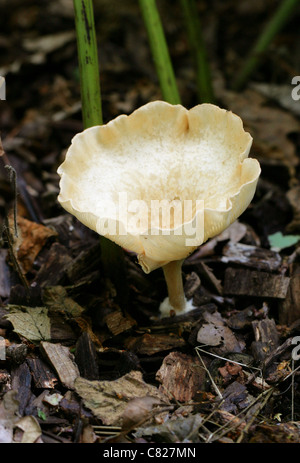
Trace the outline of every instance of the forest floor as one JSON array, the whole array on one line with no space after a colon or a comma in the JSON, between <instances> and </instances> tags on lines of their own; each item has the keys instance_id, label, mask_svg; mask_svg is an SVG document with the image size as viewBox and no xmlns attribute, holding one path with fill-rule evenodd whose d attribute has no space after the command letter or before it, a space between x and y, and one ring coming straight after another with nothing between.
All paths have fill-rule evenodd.
<instances>
[{"instance_id":1,"label":"forest floor","mask_svg":"<svg viewBox=\"0 0 300 463\"><path fill-rule=\"evenodd\" d=\"M0 442L169 443L220 443L224 442L281 443L300 442L299 362L297 349L300 333L300 261L299 257L300 223L299 128L300 102L292 98L292 78L300 73L299 10L277 36L245 88L236 93L230 84L278 1L198 2L217 104L238 114L254 139L251 155L260 161L262 172L254 199L243 215L221 235L207 242L183 263L185 294L192 300L196 309L184 315L161 319L158 314L158 306L167 293L161 268L145 275L132 254L125 254L127 298L120 297L118 285L110 280L101 266L101 250L98 236L61 208L58 202L59 178L56 172L74 135L82 130L78 64L72 0L58 0L53 2L25 0L0 1L0 75L6 77L6 101L0 101L0 127L3 150L0 154L0 206L1 218L0 283ZM129 114L143 104L162 98L137 2L95 1L95 14L99 52L104 123L123 113ZM192 60L180 8L171 1L161 1L161 11L183 105L190 108L199 103Z\"/></svg>"}]
</instances>

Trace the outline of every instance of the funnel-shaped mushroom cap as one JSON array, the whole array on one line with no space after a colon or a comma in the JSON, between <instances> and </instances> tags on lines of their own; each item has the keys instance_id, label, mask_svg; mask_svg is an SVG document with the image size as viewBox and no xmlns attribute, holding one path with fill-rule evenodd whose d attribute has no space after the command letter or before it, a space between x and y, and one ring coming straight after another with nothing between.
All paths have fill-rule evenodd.
<instances>
[{"instance_id":1,"label":"funnel-shaped mushroom cap","mask_svg":"<svg viewBox=\"0 0 300 463\"><path fill-rule=\"evenodd\" d=\"M160 101L146 104L128 116L122 115L105 125L92 127L75 136L64 161L57 171L61 177L59 203L88 227L125 248L137 253L140 264L146 273L171 261L183 259L206 240L218 234L227 227L246 209L253 197L260 172L258 160L247 158L252 142L250 134L244 131L241 119L232 113L210 104L202 104L188 110L180 105L173 105Z\"/></svg>"}]
</instances>

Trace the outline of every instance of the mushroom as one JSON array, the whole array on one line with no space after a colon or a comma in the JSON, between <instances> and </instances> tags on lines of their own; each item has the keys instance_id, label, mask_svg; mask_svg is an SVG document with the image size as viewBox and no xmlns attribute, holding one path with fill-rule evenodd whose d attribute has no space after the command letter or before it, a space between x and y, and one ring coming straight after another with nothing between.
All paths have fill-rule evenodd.
<instances>
[{"instance_id":1,"label":"mushroom","mask_svg":"<svg viewBox=\"0 0 300 463\"><path fill-rule=\"evenodd\" d=\"M219 234L243 213L253 198L260 173L260 166L257 160L248 157L252 141L250 134L244 131L242 121L237 115L211 104L198 105L189 110L180 105L174 105L161 101L155 101L142 106L130 115L121 115L105 125L88 128L75 136L63 162L57 170L60 177L60 192L58 199L63 208L78 218L83 224L126 249L135 252L143 271L147 273L162 266L167 285L168 297L161 303L160 312L167 317L173 308L176 314L189 310L193 307L191 301L185 301L181 271L183 260L205 241Z\"/></svg>"}]
</instances>

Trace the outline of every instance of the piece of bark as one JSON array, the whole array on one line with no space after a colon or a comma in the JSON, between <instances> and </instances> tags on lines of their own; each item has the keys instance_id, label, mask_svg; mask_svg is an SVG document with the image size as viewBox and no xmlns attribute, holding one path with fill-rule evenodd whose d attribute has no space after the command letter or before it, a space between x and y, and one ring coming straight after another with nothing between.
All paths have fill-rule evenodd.
<instances>
[{"instance_id":1,"label":"piece of bark","mask_svg":"<svg viewBox=\"0 0 300 463\"><path fill-rule=\"evenodd\" d=\"M51 343L44 341L46 342L41 342L40 346L42 351L58 375L59 379L63 386L70 389L74 389L74 383L75 379L79 376L79 371L77 366L74 361L74 356L70 352L68 348L60 344L55 344Z\"/></svg>"},{"instance_id":2,"label":"piece of bark","mask_svg":"<svg viewBox=\"0 0 300 463\"><path fill-rule=\"evenodd\" d=\"M47 258L41 267L36 276L35 281L37 283L42 287L53 286L58 285L63 282L66 277L67 268L68 268L72 261L72 257L70 255L68 251L65 247L58 243L53 243L47 255Z\"/></svg>"},{"instance_id":3,"label":"piece of bark","mask_svg":"<svg viewBox=\"0 0 300 463\"><path fill-rule=\"evenodd\" d=\"M258 321L253 321L252 323L255 339L251 344L251 348L253 355L258 362L262 362L268 355L278 347L279 340L279 336L276 327L276 325L273 319L268 318Z\"/></svg>"},{"instance_id":4,"label":"piece of bark","mask_svg":"<svg viewBox=\"0 0 300 463\"><path fill-rule=\"evenodd\" d=\"M77 418L78 420L78 416L89 419L93 417L93 414L83 406L81 399L78 398L77 394L69 390L68 390L59 404L60 408L64 414L72 419Z\"/></svg>"},{"instance_id":5,"label":"piece of bark","mask_svg":"<svg viewBox=\"0 0 300 463\"><path fill-rule=\"evenodd\" d=\"M239 264L248 267L254 268L258 270L273 271L278 270L282 262L281 257L279 253L274 251L265 249L255 246L248 245L240 243L229 242L223 249L221 260L224 263L230 263Z\"/></svg>"},{"instance_id":6,"label":"piece of bark","mask_svg":"<svg viewBox=\"0 0 300 463\"><path fill-rule=\"evenodd\" d=\"M290 283L285 300L280 303L279 308L279 323L282 325L290 325L297 320L300 319L300 274L296 274L291 277Z\"/></svg>"},{"instance_id":7,"label":"piece of bark","mask_svg":"<svg viewBox=\"0 0 300 463\"><path fill-rule=\"evenodd\" d=\"M67 275L70 281L74 284L77 280L82 279L84 275L92 273L95 269L96 271L100 265L100 244L98 244L90 247L89 249L81 251L77 257L71 261L67 269Z\"/></svg>"},{"instance_id":8,"label":"piece of bark","mask_svg":"<svg viewBox=\"0 0 300 463\"><path fill-rule=\"evenodd\" d=\"M130 338L126 344L126 347L137 354L142 355L153 355L160 352L166 351L171 349L178 348L185 346L185 340L181 337L175 334L171 335L167 334L149 334L147 333L137 338Z\"/></svg>"},{"instance_id":9,"label":"piece of bark","mask_svg":"<svg viewBox=\"0 0 300 463\"><path fill-rule=\"evenodd\" d=\"M16 391L17 395L15 396L19 403L19 412L22 417L25 410L31 400L35 398L31 391L31 374L28 366L25 362L16 368L12 370L12 390Z\"/></svg>"},{"instance_id":10,"label":"piece of bark","mask_svg":"<svg viewBox=\"0 0 300 463\"><path fill-rule=\"evenodd\" d=\"M283 299L286 297L289 285L290 278L281 275L277 275L269 273L242 269L230 268L230 267L226 269L225 274L224 293L228 295L260 297L268 298Z\"/></svg>"},{"instance_id":11,"label":"piece of bark","mask_svg":"<svg viewBox=\"0 0 300 463\"><path fill-rule=\"evenodd\" d=\"M50 326L51 340L71 344L76 340L76 336L72 328L66 321L64 317L58 314L52 312L50 315L50 322L51 320Z\"/></svg>"},{"instance_id":12,"label":"piece of bark","mask_svg":"<svg viewBox=\"0 0 300 463\"><path fill-rule=\"evenodd\" d=\"M115 312L110 313L105 317L105 321L109 330L110 330L113 335L117 335L132 328L136 323L134 320L128 318L123 316L122 312L119 310L113 311Z\"/></svg>"},{"instance_id":13,"label":"piece of bark","mask_svg":"<svg viewBox=\"0 0 300 463\"><path fill-rule=\"evenodd\" d=\"M191 299L194 295L196 291L199 287L201 284L200 278L199 277L195 272L191 272L191 273L187 275L184 286L184 293L186 297L187 300Z\"/></svg>"},{"instance_id":14,"label":"piece of bark","mask_svg":"<svg viewBox=\"0 0 300 463\"><path fill-rule=\"evenodd\" d=\"M32 377L34 383L36 388L41 389L54 389L58 381L58 377L52 370L43 360L38 357L33 358L27 358L26 361L30 369Z\"/></svg>"},{"instance_id":15,"label":"piece of bark","mask_svg":"<svg viewBox=\"0 0 300 463\"><path fill-rule=\"evenodd\" d=\"M197 358L178 352L172 352L166 356L160 368L156 374L156 379L161 383L159 390L165 394L171 399L176 398L174 399L180 402L187 402L196 397L197 393L204 390L206 376L205 371L200 364Z\"/></svg>"},{"instance_id":16,"label":"piece of bark","mask_svg":"<svg viewBox=\"0 0 300 463\"><path fill-rule=\"evenodd\" d=\"M202 279L203 279L210 288L212 290L218 294L222 296L223 290L221 282L221 281L216 278L212 270L203 262L198 262L197 265L197 271Z\"/></svg>"},{"instance_id":17,"label":"piece of bark","mask_svg":"<svg viewBox=\"0 0 300 463\"><path fill-rule=\"evenodd\" d=\"M83 332L83 333L79 338L76 344L75 360L80 372L80 376L90 380L95 380L99 379L99 368L97 360L97 354L95 346L92 341L91 338L87 332Z\"/></svg>"}]
</instances>

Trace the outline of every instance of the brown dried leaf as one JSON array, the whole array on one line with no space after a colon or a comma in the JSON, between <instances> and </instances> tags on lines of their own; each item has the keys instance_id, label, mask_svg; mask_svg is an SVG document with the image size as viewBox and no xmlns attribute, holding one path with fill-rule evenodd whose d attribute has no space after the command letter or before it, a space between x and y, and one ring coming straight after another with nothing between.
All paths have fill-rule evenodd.
<instances>
[{"instance_id":1,"label":"brown dried leaf","mask_svg":"<svg viewBox=\"0 0 300 463\"><path fill-rule=\"evenodd\" d=\"M131 372L114 381L89 381L79 376L75 381L75 390L82 398L86 407L90 409L96 417L100 418L105 425L122 425L122 417L129 401L138 397L150 396L166 403L167 399L157 388L144 382L142 378L142 373L138 371L131 371Z\"/></svg>"},{"instance_id":2,"label":"brown dried leaf","mask_svg":"<svg viewBox=\"0 0 300 463\"><path fill-rule=\"evenodd\" d=\"M37 256L49 238L57 236L56 232L48 228L43 225L32 222L20 216L17 218L18 236L14 242L14 249L19 263L24 273L26 273L31 270L33 264ZM10 216L10 225L13 229L13 218Z\"/></svg>"}]
</instances>

